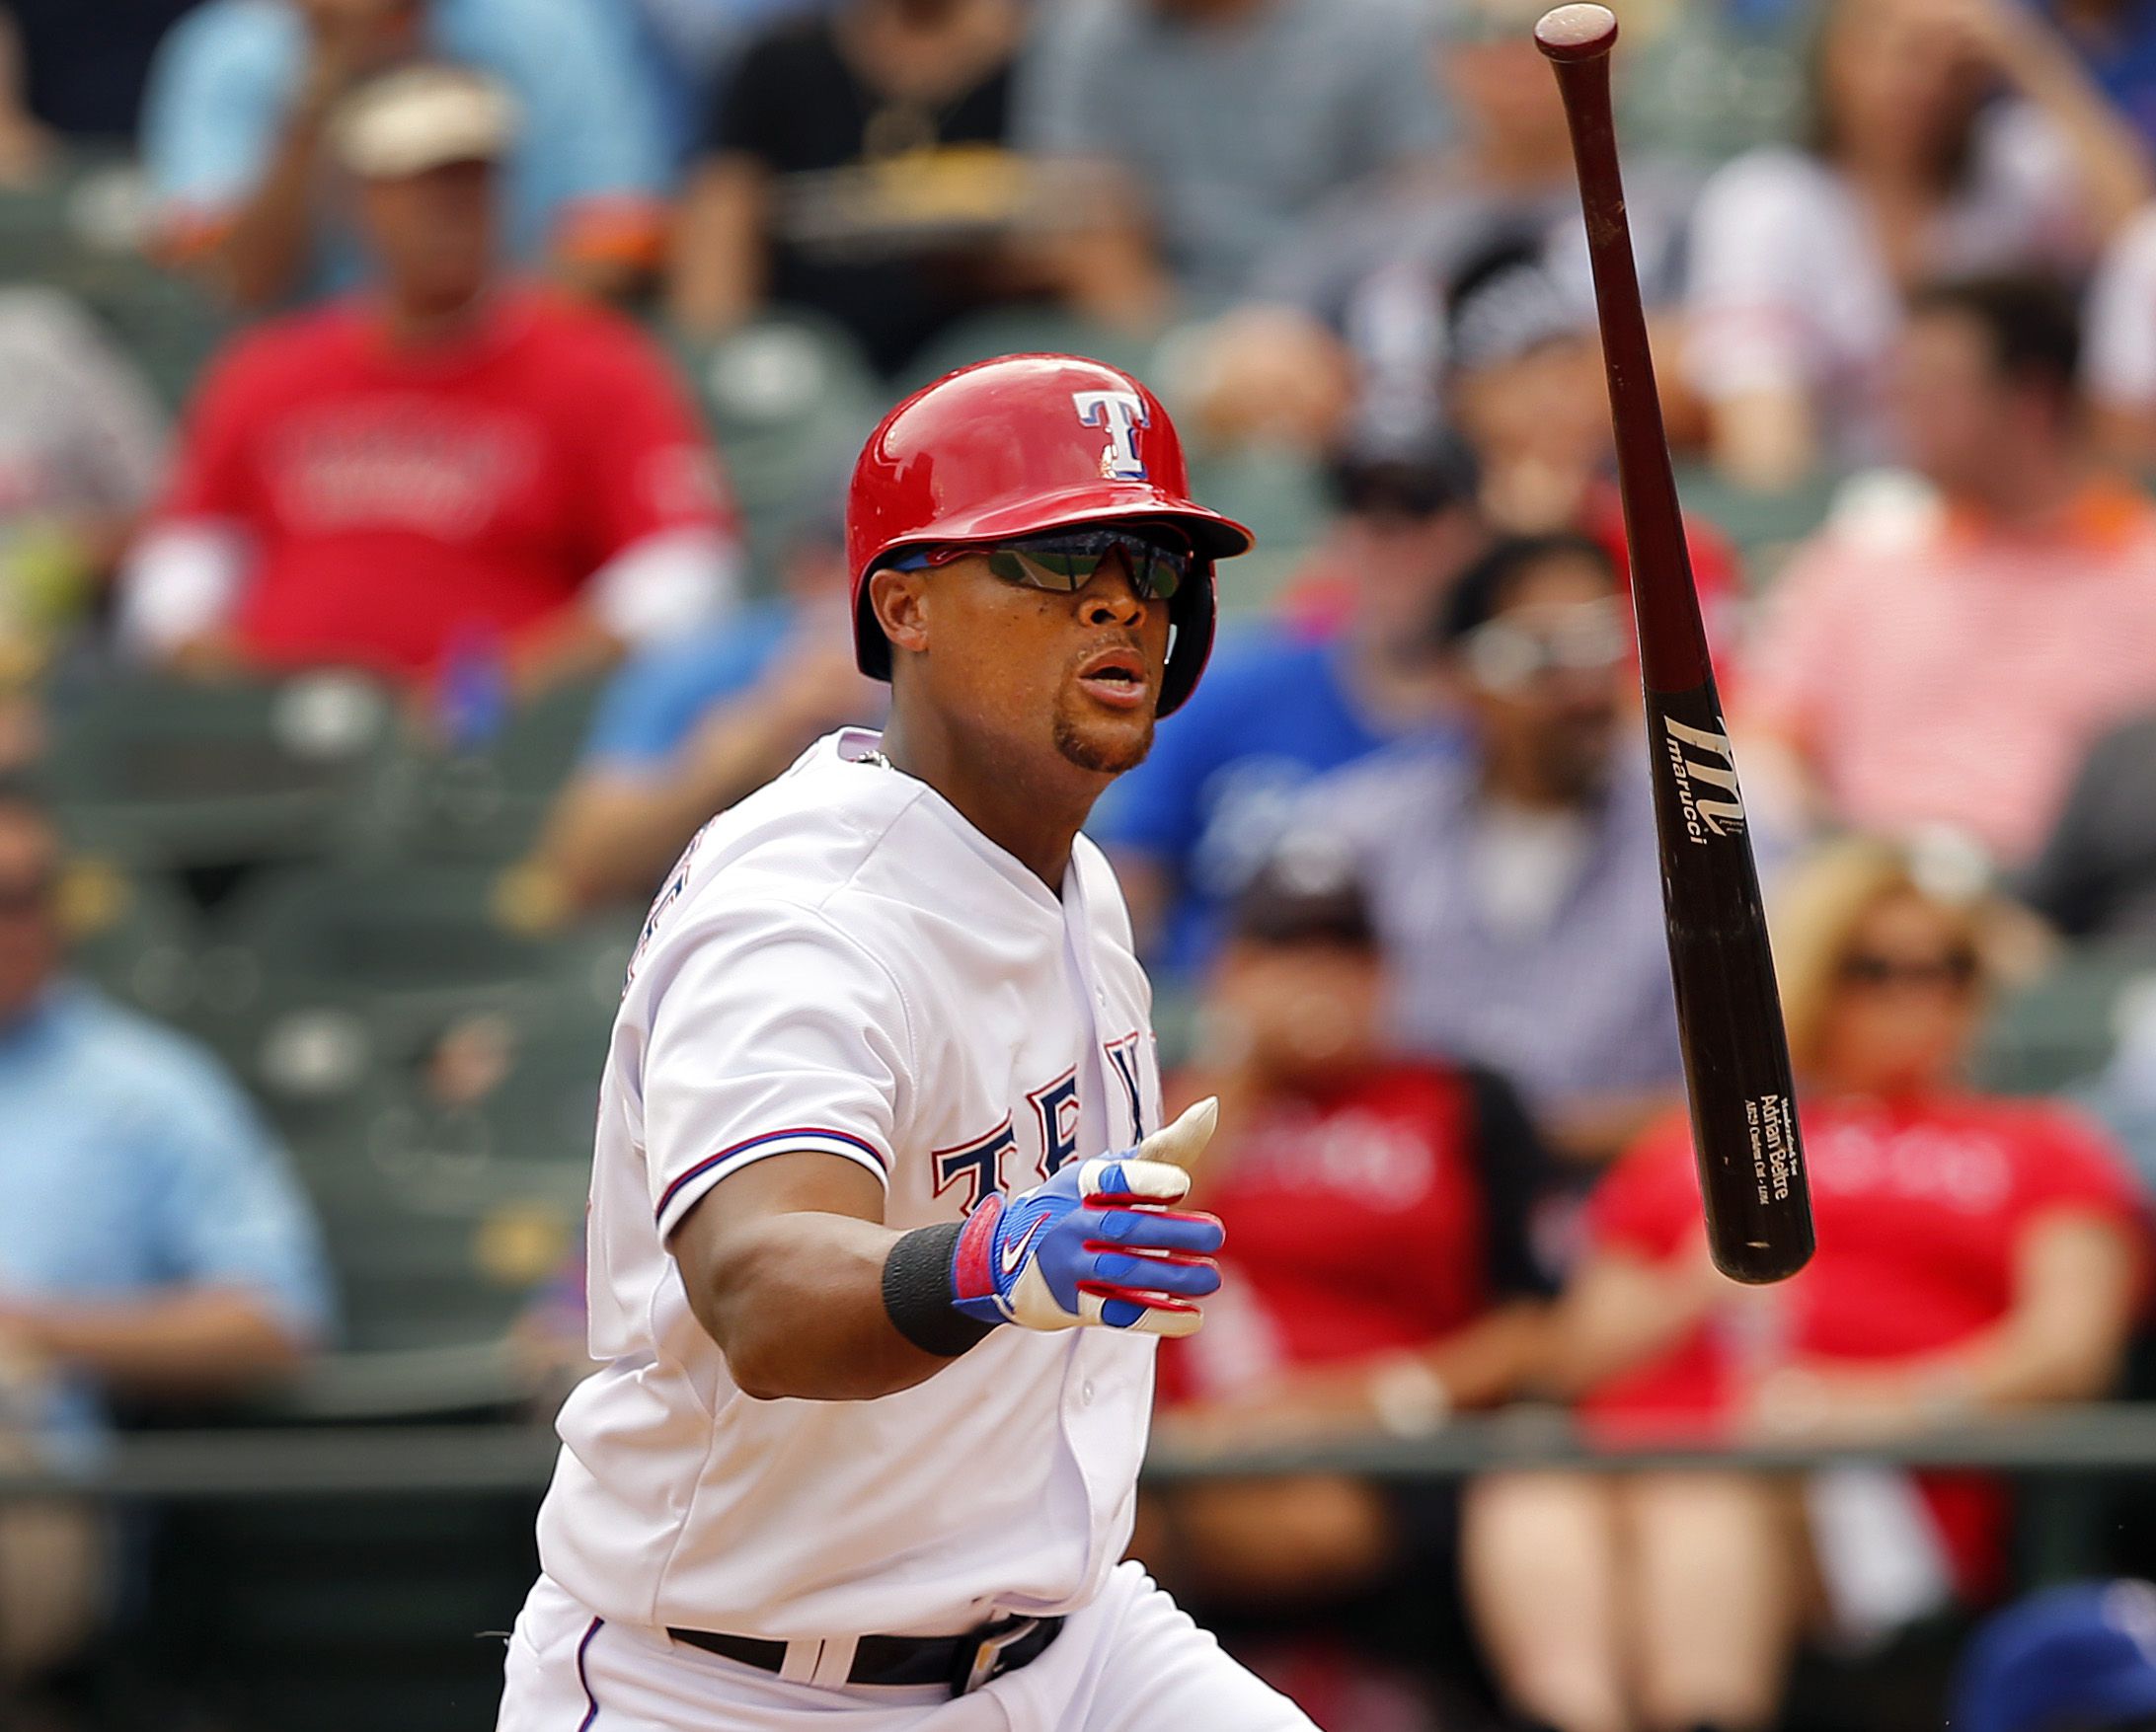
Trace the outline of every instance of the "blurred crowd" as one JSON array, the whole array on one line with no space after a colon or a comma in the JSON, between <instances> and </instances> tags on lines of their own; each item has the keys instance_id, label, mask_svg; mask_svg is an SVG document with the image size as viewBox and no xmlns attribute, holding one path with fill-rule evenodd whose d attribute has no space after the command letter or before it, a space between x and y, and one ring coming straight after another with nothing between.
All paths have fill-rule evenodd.
<instances>
[{"instance_id":1,"label":"blurred crowd","mask_svg":"<svg viewBox=\"0 0 2156 1732\"><path fill-rule=\"evenodd\" d=\"M1261 555L1222 571L1223 640L1200 689L1095 815L1130 901L1174 1091L1225 1102L1202 1197L1228 1224L1231 1278L1203 1335L1162 1353L1160 1438L1176 1450L1432 1437L1462 1410L1566 1403L1595 1439L1858 1444L2034 1406L2138 1393L2156 1162L2156 0L1618 0L1628 202L1692 548L1775 928L1821 1249L1793 1283L1741 1290L1707 1262L1686 1126L1629 617L1629 565L1565 114L1529 38L1538 0L0 0L0 1463L93 1458L116 1423L235 1398L273 1411L329 1350L509 1340L514 1390L543 1391L582 1350L570 1229L614 969L663 872L697 829L839 724L880 722L883 693L852 666L839 497L857 440L896 394L984 353L1073 347L1139 370L1191 432L1198 493L1260 526ZM1458 1490L1321 1472L1177 1480L1146 1499L1139 1552L1326 1725L1347 1732L1767 1732L1808 1655L1874 1656L1968 1622L2017 1585L2014 1499L1994 1478L1852 1467L1820 1472L1491 1473ZM2031 1732L2156 1726L2156 1598L2127 1582L2013 1611L1968 1652L1954 1726ZM58 1498L0 1510L0 1720L125 1618L130 1547L109 1511Z\"/></svg>"}]
</instances>

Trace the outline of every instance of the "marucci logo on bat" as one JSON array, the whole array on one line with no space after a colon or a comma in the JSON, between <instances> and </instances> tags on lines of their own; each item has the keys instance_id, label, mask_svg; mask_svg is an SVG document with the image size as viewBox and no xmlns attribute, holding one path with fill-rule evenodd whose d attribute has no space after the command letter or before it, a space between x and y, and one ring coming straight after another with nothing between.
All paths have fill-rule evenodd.
<instances>
[{"instance_id":1,"label":"marucci logo on bat","mask_svg":"<svg viewBox=\"0 0 2156 1732\"><path fill-rule=\"evenodd\" d=\"M1696 728L1664 715L1665 743L1670 769L1691 841L1704 845L1711 835L1721 837L1742 832L1745 823L1731 744L1726 735ZM1689 746L1706 757L1687 752Z\"/></svg>"}]
</instances>

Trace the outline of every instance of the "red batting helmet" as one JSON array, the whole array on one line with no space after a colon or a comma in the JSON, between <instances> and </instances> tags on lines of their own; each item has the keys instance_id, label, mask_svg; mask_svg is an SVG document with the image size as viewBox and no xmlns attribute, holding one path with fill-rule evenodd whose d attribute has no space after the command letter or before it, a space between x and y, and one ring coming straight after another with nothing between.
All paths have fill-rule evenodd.
<instances>
[{"instance_id":1,"label":"red batting helmet","mask_svg":"<svg viewBox=\"0 0 2156 1732\"><path fill-rule=\"evenodd\" d=\"M1026 354L988 360L952 373L917 392L890 411L868 440L854 471L848 500L846 534L859 667L872 678L890 678L890 649L868 605L867 577L895 555L914 548L983 544L1059 528L1136 519L1172 522L1189 534L1202 559L1194 580L1170 603L1174 632L1157 713L1167 715L1189 698L1210 651L1215 614L1212 561L1249 551L1254 539L1248 529L1191 500L1184 450L1165 410L1151 392L1131 375L1099 362L1067 355Z\"/></svg>"}]
</instances>

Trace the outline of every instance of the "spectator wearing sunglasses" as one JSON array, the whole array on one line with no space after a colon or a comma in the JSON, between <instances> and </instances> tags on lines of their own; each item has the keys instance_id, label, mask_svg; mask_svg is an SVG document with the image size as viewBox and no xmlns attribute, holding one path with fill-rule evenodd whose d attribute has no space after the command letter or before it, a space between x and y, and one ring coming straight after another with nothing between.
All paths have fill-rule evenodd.
<instances>
[{"instance_id":1,"label":"spectator wearing sunglasses","mask_svg":"<svg viewBox=\"0 0 2156 1732\"><path fill-rule=\"evenodd\" d=\"M1569 536L1500 539L1457 582L1442 620L1440 652L1460 698L1469 744L1420 739L1394 746L1313 787L1303 815L1349 838L1360 857L1379 934L1392 961L1394 1036L1406 1051L1483 1065L1516 1085L1558 1153L1591 1165L1614 1155L1675 1098L1680 1077L1649 787L1635 742L1627 632L1615 570L1599 543Z\"/></svg>"},{"instance_id":2,"label":"spectator wearing sunglasses","mask_svg":"<svg viewBox=\"0 0 2156 1732\"><path fill-rule=\"evenodd\" d=\"M1776 945L1818 1229L1818 1254L1802 1274L1773 1288L1741 1289L1713 1274L1706 1251L1688 1124L1675 1114L1623 1159L1589 1203L1587 1252L1558 1308L1551 1384L1583 1393L1589 1419L1604 1429L1701 1442L1778 1436L1847 1443L1989 1412L2101 1396L2114 1383L2148 1259L2142 1200L2117 1153L2089 1122L2052 1102L1973 1093L1960 1079L1982 1018L1996 955L2011 932L2004 907L1940 884L1937 869L1878 841L1837 843L1793 873L1776 902ZM1568 1732L1646 1724L1744 1728L1768 1726L1791 1650L1808 1625L1815 1575L1836 1634L1864 1641L1998 1585L2007 1514L2003 1489L1979 1477L1838 1469L1800 1487L1786 1479L1674 1472L1626 1481L1531 1475L1484 1481L1468 1506L1469 1584L1498 1667L1527 1716Z\"/></svg>"},{"instance_id":3,"label":"spectator wearing sunglasses","mask_svg":"<svg viewBox=\"0 0 2156 1732\"><path fill-rule=\"evenodd\" d=\"M1148 761L1110 791L1093 831L1115 860L1142 945L1158 970L1188 978L1203 968L1221 939L1226 908L1279 839L1308 782L1411 734L1445 725L1451 712L1442 668L1429 642L1428 621L1485 537L1473 502L1477 478L1472 460L1458 444L1434 441L1410 450L1348 453L1336 462L1332 480L1341 514L1282 617L1224 634L1205 680L1183 711L1162 725Z\"/></svg>"}]
</instances>

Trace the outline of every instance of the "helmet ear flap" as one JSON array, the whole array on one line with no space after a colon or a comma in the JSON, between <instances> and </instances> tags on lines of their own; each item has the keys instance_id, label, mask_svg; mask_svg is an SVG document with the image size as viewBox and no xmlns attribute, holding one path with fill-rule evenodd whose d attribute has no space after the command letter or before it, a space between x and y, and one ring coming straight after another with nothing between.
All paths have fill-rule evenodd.
<instances>
[{"instance_id":1,"label":"helmet ear flap","mask_svg":"<svg viewBox=\"0 0 2156 1732\"><path fill-rule=\"evenodd\" d=\"M864 574L857 588L854 628L857 668L866 677L887 682L891 679L892 658L890 645L875 616L870 582L875 573L873 569Z\"/></svg>"},{"instance_id":2,"label":"helmet ear flap","mask_svg":"<svg viewBox=\"0 0 2156 1732\"><path fill-rule=\"evenodd\" d=\"M1171 606L1171 623L1175 628L1156 715L1163 716L1173 713L1192 695L1209 658L1215 632L1217 610L1213 561L1205 559L1193 568L1194 581L1178 594Z\"/></svg>"}]
</instances>

